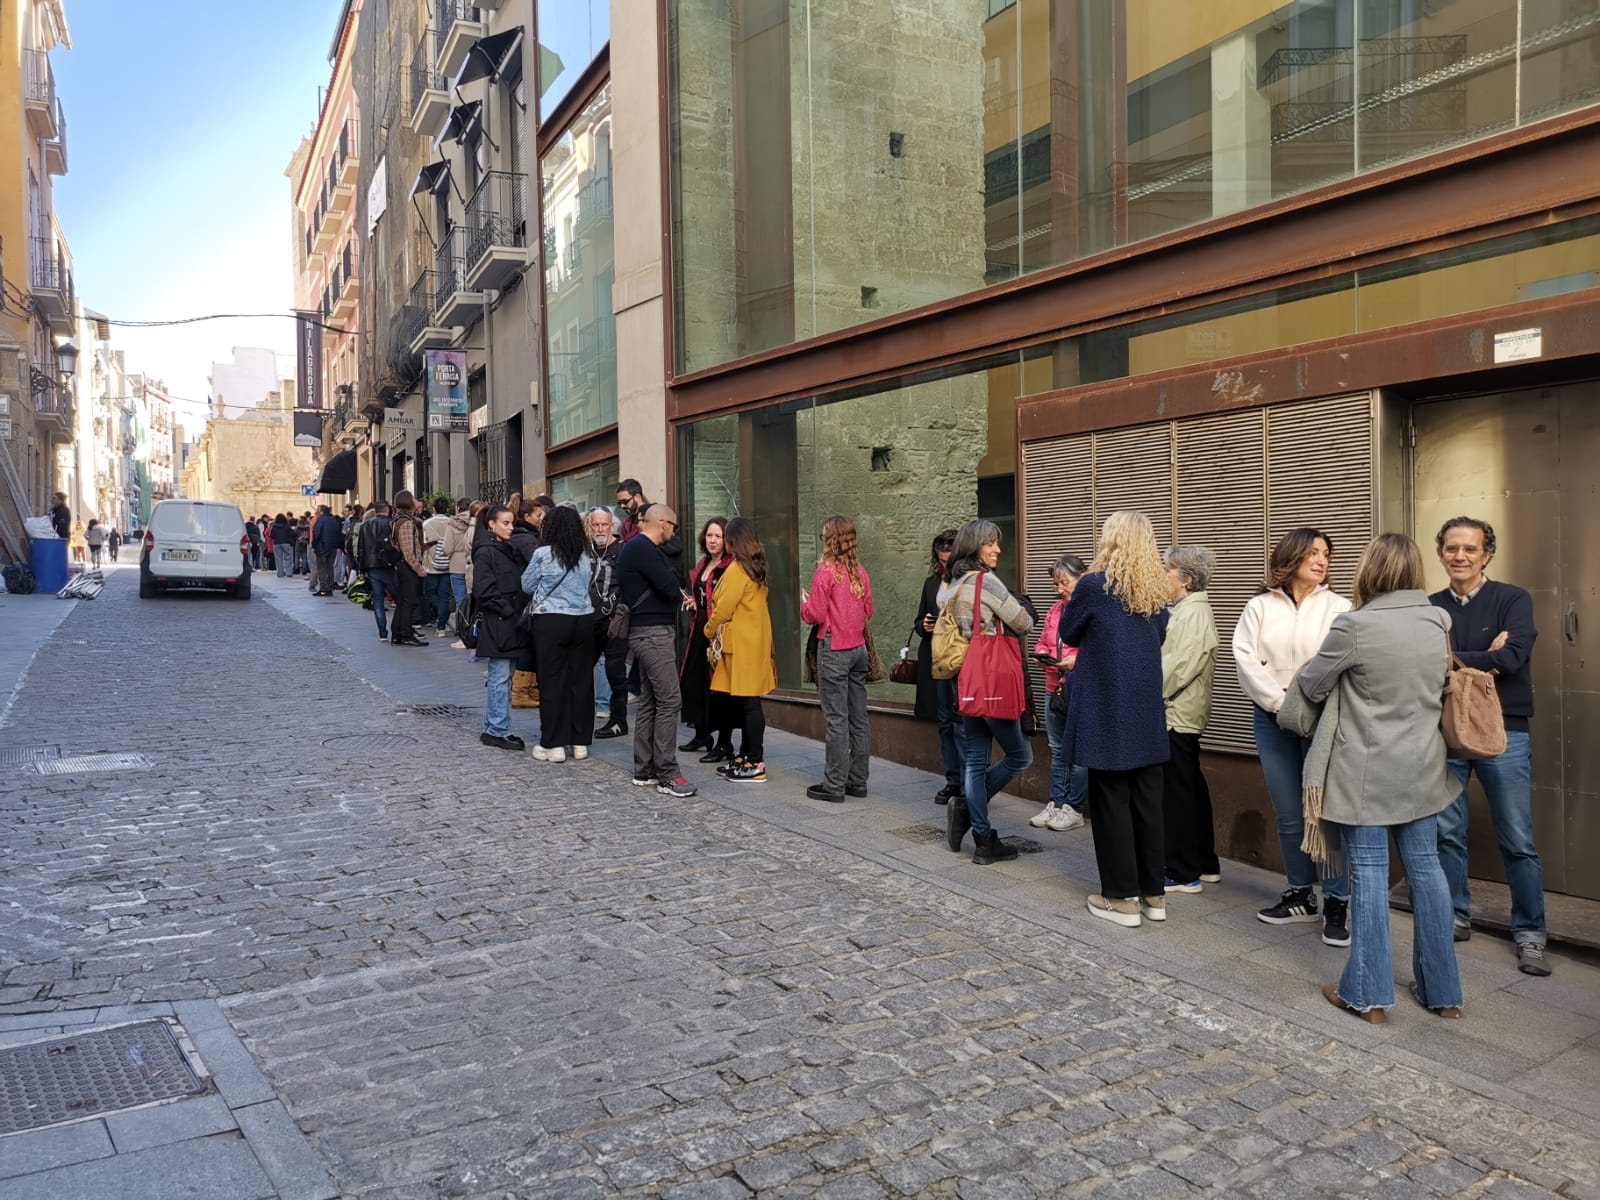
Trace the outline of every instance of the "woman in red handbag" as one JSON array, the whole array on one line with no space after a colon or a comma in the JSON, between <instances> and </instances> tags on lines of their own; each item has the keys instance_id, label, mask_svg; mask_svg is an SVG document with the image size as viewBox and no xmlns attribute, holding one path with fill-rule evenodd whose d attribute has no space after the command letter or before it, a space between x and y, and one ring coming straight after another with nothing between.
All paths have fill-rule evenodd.
<instances>
[{"instance_id":1,"label":"woman in red handbag","mask_svg":"<svg viewBox=\"0 0 1600 1200\"><path fill-rule=\"evenodd\" d=\"M1025 705L1020 638L1032 629L1032 616L993 573L1001 552L1001 531L992 521L969 521L957 531L950 558L950 581L938 590L940 608L948 603L963 635L970 639L966 659L957 680L964 768L964 796L951 797L947 811L947 845L957 853L970 827L976 845L972 862L981 865L1017 858L1017 849L1002 842L989 821L988 801L1033 762L1020 720ZM998 742L1005 756L991 767L992 746Z\"/></svg>"},{"instance_id":2,"label":"woman in red handbag","mask_svg":"<svg viewBox=\"0 0 1600 1200\"><path fill-rule=\"evenodd\" d=\"M1058 635L1062 643L1079 648L1061 753L1069 761L1089 768L1088 807L1102 891L1087 898L1090 914L1126 927L1139 927L1142 915L1153 921L1166 920L1162 765L1169 759L1161 659L1163 620L1170 587L1149 519L1141 512L1121 511L1109 515L1102 529L1093 572L1080 579L1062 616Z\"/></svg>"}]
</instances>

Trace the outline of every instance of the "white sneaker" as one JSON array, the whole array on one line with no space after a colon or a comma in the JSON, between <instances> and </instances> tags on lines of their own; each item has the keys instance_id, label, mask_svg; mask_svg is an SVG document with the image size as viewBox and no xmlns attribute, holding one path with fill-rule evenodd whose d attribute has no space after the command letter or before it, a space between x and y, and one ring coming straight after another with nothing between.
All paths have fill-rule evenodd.
<instances>
[{"instance_id":1,"label":"white sneaker","mask_svg":"<svg viewBox=\"0 0 1600 1200\"><path fill-rule=\"evenodd\" d=\"M555 763L562 763L566 761L566 754L564 748L550 748L546 753L547 762Z\"/></svg>"},{"instance_id":2,"label":"white sneaker","mask_svg":"<svg viewBox=\"0 0 1600 1200\"><path fill-rule=\"evenodd\" d=\"M572 748L571 757L578 762L589 758L589 752L588 747L580 745Z\"/></svg>"},{"instance_id":3,"label":"white sneaker","mask_svg":"<svg viewBox=\"0 0 1600 1200\"><path fill-rule=\"evenodd\" d=\"M1037 828L1047 828L1055 818L1059 807L1053 803L1049 803L1029 821L1030 826Z\"/></svg>"},{"instance_id":4,"label":"white sneaker","mask_svg":"<svg viewBox=\"0 0 1600 1200\"><path fill-rule=\"evenodd\" d=\"M1050 830L1058 832L1065 832L1081 827L1085 824L1083 816L1069 806L1062 805L1057 807L1047 826Z\"/></svg>"},{"instance_id":5,"label":"white sneaker","mask_svg":"<svg viewBox=\"0 0 1600 1200\"><path fill-rule=\"evenodd\" d=\"M1222 877L1220 873L1203 873L1198 877L1202 883L1208 883L1217 884L1222 881Z\"/></svg>"},{"instance_id":6,"label":"white sneaker","mask_svg":"<svg viewBox=\"0 0 1600 1200\"><path fill-rule=\"evenodd\" d=\"M532 752L532 756L539 761L550 761L552 752L541 745L536 745Z\"/></svg>"}]
</instances>

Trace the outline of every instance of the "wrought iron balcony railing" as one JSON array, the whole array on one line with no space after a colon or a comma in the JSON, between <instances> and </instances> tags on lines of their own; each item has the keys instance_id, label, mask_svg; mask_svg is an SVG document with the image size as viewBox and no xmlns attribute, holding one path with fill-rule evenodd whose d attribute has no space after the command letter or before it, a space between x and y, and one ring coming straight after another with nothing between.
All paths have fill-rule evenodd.
<instances>
[{"instance_id":1,"label":"wrought iron balcony railing","mask_svg":"<svg viewBox=\"0 0 1600 1200\"><path fill-rule=\"evenodd\" d=\"M435 65L443 47L444 35L438 29L425 30L409 65L409 117L414 120L423 96L427 91L446 91L446 83L443 74Z\"/></svg>"},{"instance_id":2,"label":"wrought iron balcony railing","mask_svg":"<svg viewBox=\"0 0 1600 1200\"><path fill-rule=\"evenodd\" d=\"M54 106L56 97L53 69L46 51L30 49L23 51L25 66L24 96L27 102Z\"/></svg>"},{"instance_id":3,"label":"wrought iron balcony railing","mask_svg":"<svg viewBox=\"0 0 1600 1200\"><path fill-rule=\"evenodd\" d=\"M402 346L409 348L432 319L434 303L435 271L425 270L420 272L411 286L407 302L401 307L397 322L397 332Z\"/></svg>"},{"instance_id":4,"label":"wrought iron balcony railing","mask_svg":"<svg viewBox=\"0 0 1600 1200\"><path fill-rule=\"evenodd\" d=\"M466 205L466 225L471 234L467 253L468 263L476 263L491 246L521 247L526 244L525 193L527 175L519 173L492 171L486 174Z\"/></svg>"},{"instance_id":5,"label":"wrought iron balcony railing","mask_svg":"<svg viewBox=\"0 0 1600 1200\"><path fill-rule=\"evenodd\" d=\"M443 309L463 286L468 244L468 230L460 225L450 229L440 241L435 258L435 297L436 311Z\"/></svg>"}]
</instances>

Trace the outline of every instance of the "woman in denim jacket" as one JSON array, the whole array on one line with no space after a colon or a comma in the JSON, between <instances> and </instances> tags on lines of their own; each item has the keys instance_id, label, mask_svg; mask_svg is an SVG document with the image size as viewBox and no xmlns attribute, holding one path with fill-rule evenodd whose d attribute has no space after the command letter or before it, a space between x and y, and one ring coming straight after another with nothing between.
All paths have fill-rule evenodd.
<instances>
[{"instance_id":1,"label":"woman in denim jacket","mask_svg":"<svg viewBox=\"0 0 1600 1200\"><path fill-rule=\"evenodd\" d=\"M534 551L521 580L523 591L531 597L533 643L539 672L541 737L533 757L545 761L563 763L570 749L573 759L586 759L593 734L593 625L590 586L593 567L581 518L574 508L559 505L546 515L540 528L544 543Z\"/></svg>"}]
</instances>

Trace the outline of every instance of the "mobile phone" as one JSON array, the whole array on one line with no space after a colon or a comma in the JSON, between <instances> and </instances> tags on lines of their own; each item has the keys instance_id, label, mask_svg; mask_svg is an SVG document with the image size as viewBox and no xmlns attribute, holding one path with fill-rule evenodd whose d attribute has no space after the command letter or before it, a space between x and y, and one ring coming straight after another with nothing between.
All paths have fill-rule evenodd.
<instances>
[{"instance_id":1,"label":"mobile phone","mask_svg":"<svg viewBox=\"0 0 1600 1200\"><path fill-rule=\"evenodd\" d=\"M1036 650L1032 652L1031 656L1040 661L1046 663L1054 664L1057 660L1055 656L1045 652Z\"/></svg>"}]
</instances>

